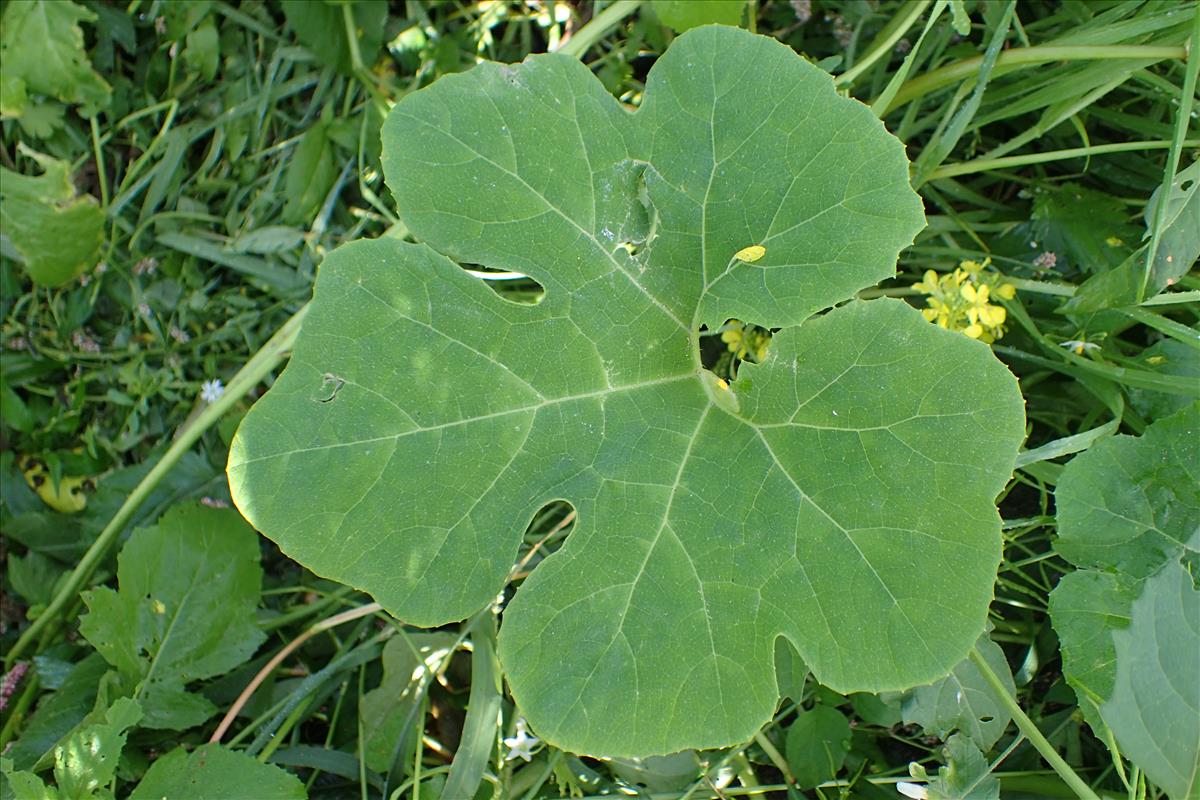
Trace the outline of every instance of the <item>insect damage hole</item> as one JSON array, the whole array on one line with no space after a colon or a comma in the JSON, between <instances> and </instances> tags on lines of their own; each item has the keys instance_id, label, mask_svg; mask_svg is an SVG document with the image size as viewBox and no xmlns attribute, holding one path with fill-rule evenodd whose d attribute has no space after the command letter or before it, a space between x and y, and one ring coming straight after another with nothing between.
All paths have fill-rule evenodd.
<instances>
[{"instance_id":1,"label":"insect damage hole","mask_svg":"<svg viewBox=\"0 0 1200 800\"><path fill-rule=\"evenodd\" d=\"M344 386L346 382L344 379L332 373L327 372L322 377L322 382L319 387L314 392L311 399L316 402L325 403L333 401Z\"/></svg>"},{"instance_id":2,"label":"insect damage hole","mask_svg":"<svg viewBox=\"0 0 1200 800\"><path fill-rule=\"evenodd\" d=\"M561 548L572 529L576 518L576 511L573 505L565 500L556 500L543 505L533 516L527 528L508 580L508 585L524 580L541 561ZM505 599L510 595L506 586Z\"/></svg>"},{"instance_id":3,"label":"insect damage hole","mask_svg":"<svg viewBox=\"0 0 1200 800\"><path fill-rule=\"evenodd\" d=\"M492 269L481 265L462 264L464 271L481 280L500 297L505 300L522 305L538 305L545 297L545 288L533 278L523 273Z\"/></svg>"}]
</instances>

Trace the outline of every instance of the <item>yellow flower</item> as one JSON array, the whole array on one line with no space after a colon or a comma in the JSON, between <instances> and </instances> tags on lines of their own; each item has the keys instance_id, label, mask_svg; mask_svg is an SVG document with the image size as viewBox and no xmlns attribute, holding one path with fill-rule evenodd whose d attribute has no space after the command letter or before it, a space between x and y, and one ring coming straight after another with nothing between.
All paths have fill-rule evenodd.
<instances>
[{"instance_id":1,"label":"yellow flower","mask_svg":"<svg viewBox=\"0 0 1200 800\"><path fill-rule=\"evenodd\" d=\"M912 285L912 288L926 294L933 294L939 291L939 276L934 270L930 269L925 272L922 281Z\"/></svg>"},{"instance_id":2,"label":"yellow flower","mask_svg":"<svg viewBox=\"0 0 1200 800\"><path fill-rule=\"evenodd\" d=\"M992 328L1002 325L1006 318L1006 310L1002 307L990 305L988 301L989 297L989 286L985 284L977 287L968 283L960 289L962 297L970 304L965 311L972 325L967 329L968 335L978 339L978 334L972 335L969 330L979 324Z\"/></svg>"}]
</instances>

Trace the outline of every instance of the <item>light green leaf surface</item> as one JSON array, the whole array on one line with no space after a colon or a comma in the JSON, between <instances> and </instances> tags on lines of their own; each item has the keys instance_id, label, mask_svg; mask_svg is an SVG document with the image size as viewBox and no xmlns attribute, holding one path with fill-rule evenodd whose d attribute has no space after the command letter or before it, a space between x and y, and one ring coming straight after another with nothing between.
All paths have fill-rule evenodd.
<instances>
[{"instance_id":1,"label":"light green leaf surface","mask_svg":"<svg viewBox=\"0 0 1200 800\"><path fill-rule=\"evenodd\" d=\"M297 38L324 64L347 75L352 73L353 64L351 49L342 7L349 6L356 40L355 45L366 69L372 66L384 39L388 7L386 0L283 0L282 7L288 22L295 31Z\"/></svg>"},{"instance_id":2,"label":"light green leaf surface","mask_svg":"<svg viewBox=\"0 0 1200 800\"><path fill-rule=\"evenodd\" d=\"M30 277L40 285L54 287L69 282L96 263L103 240L104 213L91 195L77 196L69 174L67 162L36 154L29 153L45 171L41 176L26 176L0 167L0 233L8 238L23 260Z\"/></svg>"},{"instance_id":3,"label":"light green leaf surface","mask_svg":"<svg viewBox=\"0 0 1200 800\"><path fill-rule=\"evenodd\" d=\"M119 757L126 740L126 730L141 720L142 712L137 703L127 698L120 698L106 711L104 721L81 728L56 748L54 754L54 775L56 788L47 787L33 773L21 772L8 774L14 793L14 800L99 800L113 797L108 788L115 776Z\"/></svg>"},{"instance_id":4,"label":"light green leaf surface","mask_svg":"<svg viewBox=\"0 0 1200 800\"><path fill-rule=\"evenodd\" d=\"M217 744L206 744L189 753L182 746L155 761L128 800L158 800L179 798L183 800L229 800L234 797L257 800L303 800L308 796L304 786L295 776L276 766L261 763L256 759L241 752L228 749Z\"/></svg>"},{"instance_id":5,"label":"light green leaf surface","mask_svg":"<svg viewBox=\"0 0 1200 800\"><path fill-rule=\"evenodd\" d=\"M1116 675L1111 697L1100 710L1115 735L1123 753L1144 770L1148 777L1175 799L1194 798L1200 791L1200 592L1196 588L1194 576L1180 563L1174 560L1145 582L1141 596L1133 602L1129 628L1115 632Z\"/></svg>"},{"instance_id":6,"label":"light green leaf surface","mask_svg":"<svg viewBox=\"0 0 1200 800\"><path fill-rule=\"evenodd\" d=\"M1110 727L1125 748L1118 726L1129 726L1129 719L1116 720L1108 702L1115 697L1118 675L1132 665L1122 663L1118 642L1134 635L1131 628L1132 609L1149 590L1149 577L1184 563L1194 563L1200 550L1200 404L1195 404L1148 427L1142 437L1116 436L1099 443L1066 464L1056 491L1059 533L1055 549L1081 569L1064 577L1050 595L1049 611L1062 648L1065 677L1078 694L1081 708L1093 728ZM1177 658L1163 661L1161 667L1174 685L1192 679L1197 661ZM1184 638L1188 632L1181 627L1175 634Z\"/></svg>"},{"instance_id":7,"label":"light green leaf surface","mask_svg":"<svg viewBox=\"0 0 1200 800\"><path fill-rule=\"evenodd\" d=\"M1059 536L1054 547L1075 566L1114 570L1132 579L1142 579L1184 553L1200 553L1200 403L1148 427L1142 437L1116 436L1101 441L1067 464L1054 495L1058 512Z\"/></svg>"},{"instance_id":8,"label":"light green leaf surface","mask_svg":"<svg viewBox=\"0 0 1200 800\"><path fill-rule=\"evenodd\" d=\"M709 24L740 25L746 13L747 3L743 0L651 0L651 8L663 23L680 33L695 27Z\"/></svg>"},{"instance_id":9,"label":"light green leaf surface","mask_svg":"<svg viewBox=\"0 0 1200 800\"><path fill-rule=\"evenodd\" d=\"M233 511L193 506L175 506L155 526L136 530L123 549L118 560L118 592L101 586L82 595L89 610L80 623L80 631L129 683L138 685L136 696L145 711L144 727L182 730L205 721L216 709L205 697L186 691L189 682L220 675L245 661L257 648L265 636L253 622L262 580L257 540L252 531Z\"/></svg>"},{"instance_id":10,"label":"light green leaf surface","mask_svg":"<svg viewBox=\"0 0 1200 800\"><path fill-rule=\"evenodd\" d=\"M946 764L939 769L937 777L926 785L928 800L1000 800L1000 781L991 773L989 763L977 746L964 734L955 734L947 741L943 751Z\"/></svg>"},{"instance_id":11,"label":"light green leaf surface","mask_svg":"<svg viewBox=\"0 0 1200 800\"><path fill-rule=\"evenodd\" d=\"M832 707L819 705L808 711L801 711L788 729L785 748L788 765L799 788L809 789L834 778L843 765L850 747L851 732L849 722L843 713Z\"/></svg>"},{"instance_id":12,"label":"light green leaf surface","mask_svg":"<svg viewBox=\"0 0 1200 800\"><path fill-rule=\"evenodd\" d=\"M0 87L0 114L19 117L24 112L29 95L39 94L80 106L80 114L90 117L109 104L112 89L92 68L84 47L83 35L79 22L96 20L95 13L68 0L9 0L0 19L0 60L3 64L4 75Z\"/></svg>"},{"instance_id":13,"label":"light green leaf surface","mask_svg":"<svg viewBox=\"0 0 1200 800\"><path fill-rule=\"evenodd\" d=\"M919 724L927 734L946 740L955 730L966 736L983 752L988 752L1004 732L1011 717L973 662L968 658L956 665L948 676L929 685L915 688L903 699L902 710L904 722ZM992 669L1005 684L1010 695L1015 695L1015 686L1005 654L986 633L980 637L977 648Z\"/></svg>"},{"instance_id":14,"label":"light green leaf surface","mask_svg":"<svg viewBox=\"0 0 1200 800\"><path fill-rule=\"evenodd\" d=\"M1163 232L1148 279L1145 297L1152 297L1175 283L1193 267L1200 256L1200 208L1200 161L1181 169L1172 181L1165 199L1167 206L1163 223ZM1143 246L1119 266L1091 278L1082 284L1076 293L1062 308L1062 312L1077 315L1117 307L1135 305L1145 272L1148 246ZM1145 210L1145 218L1148 237L1159 202L1164 202L1162 188L1155 190Z\"/></svg>"},{"instance_id":15,"label":"light green leaf surface","mask_svg":"<svg viewBox=\"0 0 1200 800\"><path fill-rule=\"evenodd\" d=\"M536 56L517 66L485 64L405 97L384 125L384 165L404 225L430 247L386 239L350 244L326 258L291 364L234 437L228 468L235 500L248 520L316 572L367 590L400 619L427 626L463 618L493 599L506 579L528 520L552 499L570 500L579 518L564 548L538 566L505 611L499 650L512 692L535 734L574 752L637 756L744 742L773 713L779 692L773 669L776 637L786 636L819 680L841 691L903 689L941 677L963 658L982 630L1001 548L995 499L1010 473L1024 428L1016 381L983 344L934 327L899 301L855 302L816 318L813 314L894 273L895 257L923 224L902 149L865 106L836 95L829 77L777 42L730 28L704 27L681 36L653 68L640 111L626 113L582 64L560 55ZM730 390L699 365L697 330L734 318L781 328L763 365L746 365ZM539 305L508 303L440 252L460 261L528 273L547 289ZM752 243L767 251L751 264L733 256Z\"/></svg>"},{"instance_id":16,"label":"light green leaf surface","mask_svg":"<svg viewBox=\"0 0 1200 800\"><path fill-rule=\"evenodd\" d=\"M399 739L408 732L410 740L417 719L415 712L421 680L437 670L454 645L456 636L448 632L416 633L403 632L388 641L382 653L383 678L379 686L365 694L359 708L362 725L363 756L369 768L377 772L388 773L395 761L397 754L403 750Z\"/></svg>"}]
</instances>

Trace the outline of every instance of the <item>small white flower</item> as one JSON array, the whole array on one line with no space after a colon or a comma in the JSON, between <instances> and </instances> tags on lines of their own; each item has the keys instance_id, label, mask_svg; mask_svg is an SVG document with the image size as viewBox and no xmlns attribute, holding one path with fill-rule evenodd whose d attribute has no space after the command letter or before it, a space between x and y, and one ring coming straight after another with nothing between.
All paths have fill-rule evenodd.
<instances>
[{"instance_id":1,"label":"small white flower","mask_svg":"<svg viewBox=\"0 0 1200 800\"><path fill-rule=\"evenodd\" d=\"M900 781L895 784L897 791L903 796L917 800L925 800L929 797L926 788L922 785L910 782Z\"/></svg>"},{"instance_id":2,"label":"small white flower","mask_svg":"<svg viewBox=\"0 0 1200 800\"><path fill-rule=\"evenodd\" d=\"M203 383L201 389L201 399L208 403L215 403L223 394L225 389L220 379L212 379Z\"/></svg>"},{"instance_id":3,"label":"small white flower","mask_svg":"<svg viewBox=\"0 0 1200 800\"><path fill-rule=\"evenodd\" d=\"M1079 340L1070 340L1059 343L1059 346L1073 351L1080 356L1085 352L1089 353L1100 350L1100 345L1096 343Z\"/></svg>"},{"instance_id":4,"label":"small white flower","mask_svg":"<svg viewBox=\"0 0 1200 800\"><path fill-rule=\"evenodd\" d=\"M528 733L525 720L522 718L517 720L516 727L516 736L503 738L504 745L510 749L505 757L505 761L512 761L519 757L528 762L532 760L532 749L541 742L538 738Z\"/></svg>"}]
</instances>

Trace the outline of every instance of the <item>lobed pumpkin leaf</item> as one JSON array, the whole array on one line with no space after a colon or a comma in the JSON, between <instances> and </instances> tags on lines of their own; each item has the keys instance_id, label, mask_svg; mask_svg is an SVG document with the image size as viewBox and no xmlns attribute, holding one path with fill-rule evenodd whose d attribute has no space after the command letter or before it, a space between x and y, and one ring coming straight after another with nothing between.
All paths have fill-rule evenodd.
<instances>
[{"instance_id":1,"label":"lobed pumpkin leaf","mask_svg":"<svg viewBox=\"0 0 1200 800\"><path fill-rule=\"evenodd\" d=\"M813 316L894 272L896 256L923 225L921 204L909 186L904 148L863 105L837 95L830 77L776 41L713 25L682 34L651 71L641 109L628 114L580 62L558 55L533 56L520 65L484 64L405 97L383 127L384 167L404 224L423 245L384 239L351 243L325 259L293 358L270 392L249 412L232 445L228 469L235 501L247 518L297 560L319 573L368 591L395 616L423 626L461 619L493 600L507 578L528 521L549 501L569 500L579 516L565 547L538 566L505 611L498 649L513 695L537 735L574 752L639 756L740 743L768 720L777 703L776 640L784 636L820 681L842 692L903 689L942 677L964 657L983 630L1002 542L994 499L1010 474L1023 431L1023 408L1015 380L983 344L937 328L899 301L856 302ZM729 386L701 366L697 337L731 317L778 329L763 364L745 364ZM454 262L524 272L546 289L537 305L509 303Z\"/></svg>"}]
</instances>

